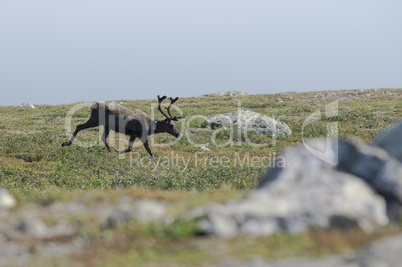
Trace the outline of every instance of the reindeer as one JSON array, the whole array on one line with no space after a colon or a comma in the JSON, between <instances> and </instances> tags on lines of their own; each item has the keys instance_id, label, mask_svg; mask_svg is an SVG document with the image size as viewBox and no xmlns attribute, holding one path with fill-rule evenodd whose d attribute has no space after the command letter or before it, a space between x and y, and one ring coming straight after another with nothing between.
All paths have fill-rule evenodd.
<instances>
[{"instance_id":1,"label":"reindeer","mask_svg":"<svg viewBox=\"0 0 402 267\"><path fill-rule=\"evenodd\" d=\"M149 146L147 137L153 134L163 133L166 132L178 138L182 135L176 127L173 121L177 121L180 119L185 118L185 115L181 116L172 116L171 111L171 106L179 99L178 97L174 98L170 97L170 105L166 108L168 115L162 110L161 105L162 101L166 99L166 96L160 97L158 94L158 106L157 108L165 118L164 120L151 119L145 112L136 109L132 110L115 104L108 104L104 102L97 102L91 106L91 115L86 123L78 125L69 141L63 143L62 146L70 146L78 132L85 129L104 125L104 131L101 139L109 151L111 150L107 140L110 130L128 135L130 136L128 149L122 151L114 150L119 153L131 152L135 138L139 138L142 142L145 148L156 164L156 161Z\"/></svg>"}]
</instances>

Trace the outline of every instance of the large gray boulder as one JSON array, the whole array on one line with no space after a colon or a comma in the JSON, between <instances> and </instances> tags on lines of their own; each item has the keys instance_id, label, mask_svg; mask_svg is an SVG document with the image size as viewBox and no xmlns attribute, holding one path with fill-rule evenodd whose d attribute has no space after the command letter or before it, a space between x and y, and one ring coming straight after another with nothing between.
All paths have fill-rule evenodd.
<instances>
[{"instance_id":1,"label":"large gray boulder","mask_svg":"<svg viewBox=\"0 0 402 267\"><path fill-rule=\"evenodd\" d=\"M332 226L342 227L351 226L359 226L368 231L372 230L373 224L383 225L389 223L386 214L386 207L384 199L379 196L363 181L355 176L330 169L300 169L298 173L289 171L285 176L281 176L267 183L262 187L249 193L247 197L238 202L225 205L213 204L207 207L206 212L207 216L201 224L208 233L226 237L234 236L239 233L255 235L269 235L279 231L294 233L306 231L312 227L326 228Z\"/></svg>"},{"instance_id":2,"label":"large gray boulder","mask_svg":"<svg viewBox=\"0 0 402 267\"><path fill-rule=\"evenodd\" d=\"M400 212L400 207L402 204L402 164L397 160L390 156L383 150L379 148L373 147L358 143L344 142L339 142L339 153L338 158L339 162L336 168L341 171L347 172L361 178L371 186L378 193L384 197L387 202L388 214L391 218L397 217L401 211Z\"/></svg>"},{"instance_id":3,"label":"large gray boulder","mask_svg":"<svg viewBox=\"0 0 402 267\"><path fill-rule=\"evenodd\" d=\"M266 134L272 136L280 134L287 136L291 135L291 130L288 125L282 122L276 120L272 118L253 111L241 109L230 113L226 113L214 115L208 118L203 124L205 126L209 126L210 128L223 127L231 127L235 126L244 131L249 131Z\"/></svg>"},{"instance_id":4,"label":"large gray boulder","mask_svg":"<svg viewBox=\"0 0 402 267\"><path fill-rule=\"evenodd\" d=\"M259 235L268 235L278 231L285 231L293 233L305 231L312 227L327 227L334 226L341 227L355 225L370 232L374 224L382 225L387 224L390 218L395 218L399 211L402 198L402 165L381 149L358 143L343 141L318 139L305 144L285 150L281 156L281 164L276 164L260 182L257 189L250 192L246 198L237 202L225 205L217 204L211 204L206 209L206 217L200 224L209 233L225 237L230 237L240 233ZM310 153L313 148L326 152L319 154Z\"/></svg>"},{"instance_id":5,"label":"large gray boulder","mask_svg":"<svg viewBox=\"0 0 402 267\"><path fill-rule=\"evenodd\" d=\"M373 145L381 148L388 152L389 154L397 159L401 162L402 162L402 121L390 129L380 135L374 140Z\"/></svg>"},{"instance_id":6,"label":"large gray boulder","mask_svg":"<svg viewBox=\"0 0 402 267\"><path fill-rule=\"evenodd\" d=\"M400 212L399 208L402 202L402 164L387 154L384 150L363 144L346 141L330 140L319 139L317 140L311 140L308 144L299 146L285 150L283 155L286 167L282 168L278 167L271 169L267 175L260 183L259 188L263 187L273 180L288 176L296 175L301 171L305 169L312 171L316 170L319 172L330 169L338 171L342 173L348 173L362 179L387 200L388 215L393 218L397 216ZM311 147L317 150L326 151L324 153L313 155L307 148Z\"/></svg>"}]
</instances>

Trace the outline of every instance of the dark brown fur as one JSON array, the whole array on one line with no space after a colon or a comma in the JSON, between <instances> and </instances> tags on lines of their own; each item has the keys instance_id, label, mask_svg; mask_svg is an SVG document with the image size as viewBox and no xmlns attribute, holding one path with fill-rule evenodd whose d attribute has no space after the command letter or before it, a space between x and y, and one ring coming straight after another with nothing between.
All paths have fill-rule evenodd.
<instances>
[{"instance_id":1,"label":"dark brown fur","mask_svg":"<svg viewBox=\"0 0 402 267\"><path fill-rule=\"evenodd\" d=\"M135 138L139 138L155 163L155 159L149 146L147 137L150 135L160 133L166 132L178 138L181 135L172 120L176 120L183 117L168 117L165 113L161 112L166 118L165 120L156 120L152 119L144 112L140 110L131 109L115 104L110 104L103 102L97 102L91 106L91 115L87 122L84 123L77 126L75 131L69 141L63 143L62 146L66 146L71 145L78 132L84 129L95 127L102 125L104 126L104 131L101 138L109 152L111 149L107 142L107 138L109 134L110 130L128 135L130 136L129 147L125 150L121 151L115 150L119 153L131 152ZM160 110L160 103L167 97L159 98L159 105L158 109ZM168 109L170 115L170 105ZM175 102L174 100L171 104Z\"/></svg>"}]
</instances>

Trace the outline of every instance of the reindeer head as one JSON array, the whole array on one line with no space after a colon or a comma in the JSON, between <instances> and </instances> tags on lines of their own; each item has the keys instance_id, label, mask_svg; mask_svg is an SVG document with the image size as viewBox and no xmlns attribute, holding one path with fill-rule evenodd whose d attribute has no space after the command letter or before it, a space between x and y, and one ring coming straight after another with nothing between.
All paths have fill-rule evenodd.
<instances>
[{"instance_id":1,"label":"reindeer head","mask_svg":"<svg viewBox=\"0 0 402 267\"><path fill-rule=\"evenodd\" d=\"M170 108L179 98L179 97L174 98L174 99L171 97L169 98L171 102L169 106L166 109L168 113L168 116L161 107L161 102L167 98L167 96L160 97L158 94L158 108L157 108L161 113L161 114L165 116L165 120L161 121L158 121L155 131L155 133L164 132L166 132L176 137L177 138L181 136L181 134L177 128L173 121L178 121L178 119L186 118L185 117L185 115L181 116L172 116Z\"/></svg>"}]
</instances>

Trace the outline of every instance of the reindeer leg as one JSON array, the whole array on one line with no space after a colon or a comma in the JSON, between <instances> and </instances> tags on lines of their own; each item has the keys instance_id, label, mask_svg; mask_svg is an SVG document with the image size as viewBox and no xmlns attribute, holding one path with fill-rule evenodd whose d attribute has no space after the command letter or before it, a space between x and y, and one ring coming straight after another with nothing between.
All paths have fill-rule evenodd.
<instances>
[{"instance_id":1,"label":"reindeer leg","mask_svg":"<svg viewBox=\"0 0 402 267\"><path fill-rule=\"evenodd\" d=\"M129 145L127 149L122 151L116 150L116 152L121 153L119 154L126 153L132 151L134 140L137 138L134 136L130 136Z\"/></svg>"},{"instance_id":2,"label":"reindeer leg","mask_svg":"<svg viewBox=\"0 0 402 267\"><path fill-rule=\"evenodd\" d=\"M80 131L85 129L94 127L99 126L99 124L97 120L94 120L90 118L86 123L78 125L77 126L72 136L69 141L63 143L62 146L67 146L71 145L75 137L78 133Z\"/></svg>"},{"instance_id":3,"label":"reindeer leg","mask_svg":"<svg viewBox=\"0 0 402 267\"><path fill-rule=\"evenodd\" d=\"M143 144L145 148L152 158L156 166L157 164L157 163L150 148L148 143L148 139L145 139L145 141L143 141Z\"/></svg>"},{"instance_id":4,"label":"reindeer leg","mask_svg":"<svg viewBox=\"0 0 402 267\"><path fill-rule=\"evenodd\" d=\"M101 139L110 153L111 150L109 144L107 142L107 138L110 132L110 129L108 127L104 126L104 131L102 136Z\"/></svg>"},{"instance_id":5,"label":"reindeer leg","mask_svg":"<svg viewBox=\"0 0 402 267\"><path fill-rule=\"evenodd\" d=\"M120 154L126 153L131 151L132 149L133 151L134 139L135 141L135 136L130 136L130 140L128 142L128 148L125 150L120 151L116 149L116 152Z\"/></svg>"}]
</instances>

